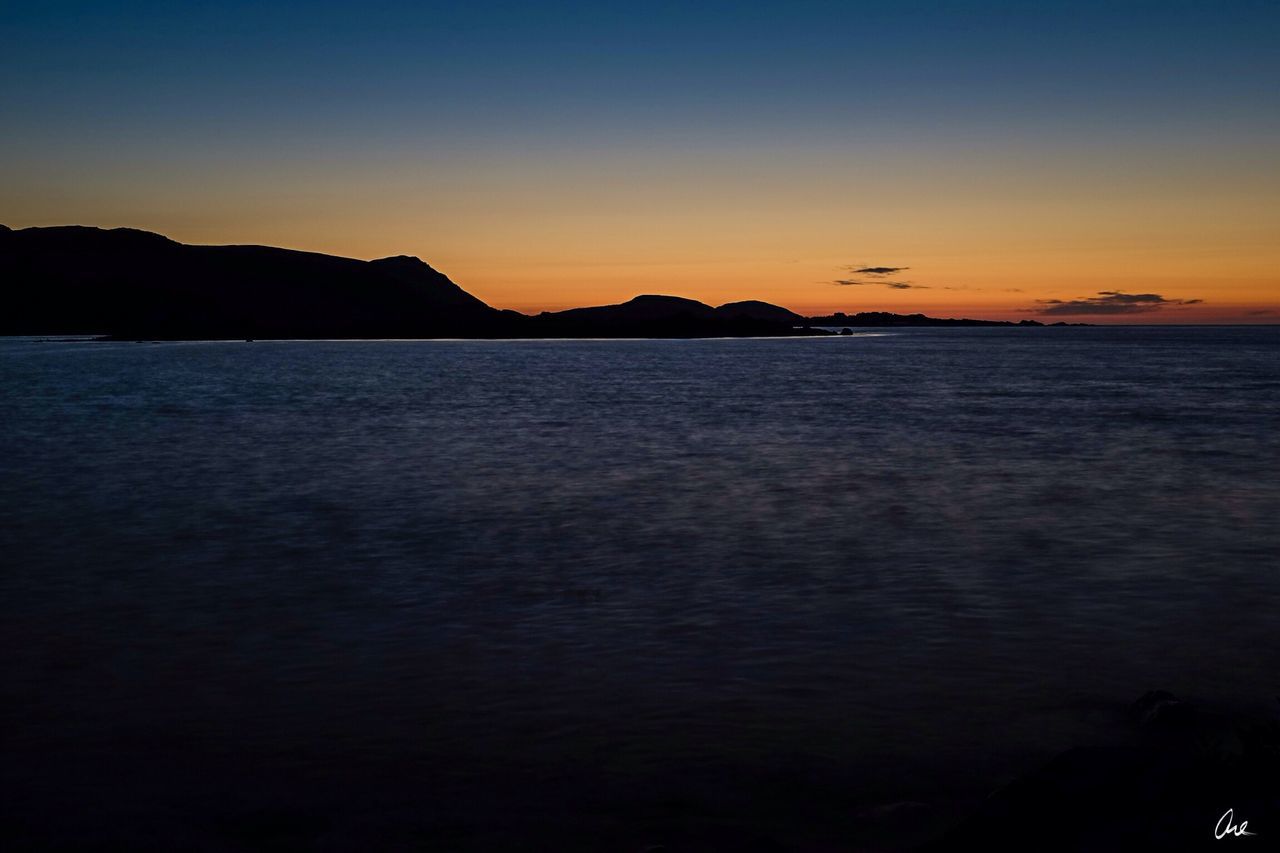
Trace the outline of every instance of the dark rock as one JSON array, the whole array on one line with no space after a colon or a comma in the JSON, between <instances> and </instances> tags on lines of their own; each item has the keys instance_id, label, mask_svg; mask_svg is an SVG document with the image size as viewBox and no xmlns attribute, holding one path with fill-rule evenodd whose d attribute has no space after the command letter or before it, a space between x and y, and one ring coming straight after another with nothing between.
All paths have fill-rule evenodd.
<instances>
[{"instance_id":1,"label":"dark rock","mask_svg":"<svg viewBox=\"0 0 1280 853\"><path fill-rule=\"evenodd\" d=\"M1074 851L1157 849L1216 849L1215 826L1229 807L1236 821L1249 820L1251 829L1280 825L1280 727L1275 719L1205 712L1165 691L1149 691L1130 706L1128 716L1133 725L1128 735L1107 744L1075 747L993 793L979 810L925 849L935 850L1006 849L1006 841L1023 850L1028 838L1035 849Z\"/></svg>"},{"instance_id":2,"label":"dark rock","mask_svg":"<svg viewBox=\"0 0 1280 853\"><path fill-rule=\"evenodd\" d=\"M1169 692L1161 690L1153 690L1146 693L1130 706L1129 716L1139 728L1147 729L1177 721L1186 721L1190 714L1190 708Z\"/></svg>"}]
</instances>

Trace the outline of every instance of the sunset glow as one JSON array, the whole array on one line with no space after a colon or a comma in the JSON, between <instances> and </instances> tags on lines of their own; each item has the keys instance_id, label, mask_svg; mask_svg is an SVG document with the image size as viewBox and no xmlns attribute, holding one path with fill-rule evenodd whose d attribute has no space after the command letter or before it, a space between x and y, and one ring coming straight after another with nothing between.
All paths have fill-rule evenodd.
<instances>
[{"instance_id":1,"label":"sunset glow","mask_svg":"<svg viewBox=\"0 0 1280 853\"><path fill-rule=\"evenodd\" d=\"M1086 4L1048 13L1013 4L660 5L621 13L566 5L471 4L441 9L394 3L358 11L287 4L229 14L137 8L109 15L80 4L53 4L5 14L0 169L0 221L13 228L70 223L149 229L189 243L256 243L359 257L416 254L492 305L528 312L622 301L640 293L676 294L712 303L758 298L805 313L872 310L1082 322L1280 322L1280 93L1275 4ZM856 276L866 267L902 267L900 276Z\"/></svg>"}]
</instances>

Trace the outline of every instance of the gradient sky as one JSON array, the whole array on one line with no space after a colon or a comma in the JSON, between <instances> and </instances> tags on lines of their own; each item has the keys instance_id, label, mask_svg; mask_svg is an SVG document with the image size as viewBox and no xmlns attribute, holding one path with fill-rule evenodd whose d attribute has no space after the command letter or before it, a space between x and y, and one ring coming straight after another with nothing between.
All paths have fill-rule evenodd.
<instances>
[{"instance_id":1,"label":"gradient sky","mask_svg":"<svg viewBox=\"0 0 1280 853\"><path fill-rule=\"evenodd\" d=\"M1280 322L1280 2L1068 2L508 3L5 3L0 18L0 221L12 227L71 223L144 228L195 243L263 243L365 258L416 254L492 305L529 311L622 301L639 293L670 293L711 302L756 298L807 312L890 310L1017 319L1034 316L1093 322Z\"/></svg>"}]
</instances>

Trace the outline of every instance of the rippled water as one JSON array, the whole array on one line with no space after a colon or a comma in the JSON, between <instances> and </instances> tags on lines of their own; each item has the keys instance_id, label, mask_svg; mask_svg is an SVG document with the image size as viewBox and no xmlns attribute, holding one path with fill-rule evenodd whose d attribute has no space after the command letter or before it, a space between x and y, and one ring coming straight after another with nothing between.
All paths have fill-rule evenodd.
<instances>
[{"instance_id":1,"label":"rippled water","mask_svg":"<svg viewBox=\"0 0 1280 853\"><path fill-rule=\"evenodd\" d=\"M977 794L1035 757L1069 746L1099 726L1096 712L1155 687L1223 703L1270 703L1280 659L1280 329L1258 328L913 329L836 339L671 341L130 343L0 342L0 540L6 565L0 585L6 807L21 832L97 833L108 823L161 838L326 840L335 845L388 831L465 839L549 813L578 823L644 821L654 808L761 814L792 794L831 812L971 783Z\"/></svg>"}]
</instances>

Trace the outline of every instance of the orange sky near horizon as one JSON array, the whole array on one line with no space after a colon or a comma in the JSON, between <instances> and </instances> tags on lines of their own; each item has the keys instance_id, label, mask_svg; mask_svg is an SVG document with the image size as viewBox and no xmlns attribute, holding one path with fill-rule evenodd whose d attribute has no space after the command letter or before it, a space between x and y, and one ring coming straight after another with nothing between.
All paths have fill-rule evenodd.
<instances>
[{"instance_id":1,"label":"orange sky near horizon","mask_svg":"<svg viewBox=\"0 0 1280 853\"><path fill-rule=\"evenodd\" d=\"M1018 148L931 163L918 153L869 149L858 158L842 151L816 152L779 166L768 151L621 151L577 160L545 152L541 158L463 162L427 158L410 170L349 162L340 173L322 162L282 164L268 178L249 171L214 188L182 185L194 177L162 173L148 182L84 171L76 193L57 196L18 180L0 191L1 210L22 210L9 227L71 223L145 228L188 243L257 243L363 258L415 254L491 305L528 312L621 302L643 293L678 295L713 304L756 298L806 314L878 310L946 316L1132 323L1280 322L1280 175L1267 168L1269 152L1241 147L1229 161L1204 159L1196 145L1172 145L1157 158L1134 150L1034 159ZM1125 309L1103 294L1158 295L1162 301ZM902 267L892 275L857 275L861 267ZM1082 305L1084 313L1040 313L1062 303Z\"/></svg>"},{"instance_id":2,"label":"orange sky near horizon","mask_svg":"<svg viewBox=\"0 0 1280 853\"><path fill-rule=\"evenodd\" d=\"M415 254L491 305L529 313L622 302L641 294L655 293L693 298L714 305L751 298L777 304L807 315L877 311L988 318L1103 323L1280 323L1280 252L1259 233L1253 242L1243 233L1207 246L1203 235L1195 242L1170 236L1166 247L1102 239L1073 246L1032 240L982 249L963 239L879 239L865 242L888 246L884 250L835 253L815 239L790 258L780 240L729 232L710 237L702 244L650 238L624 227L610 240L589 226L582 244L595 248L575 258L571 232L567 228L563 246L535 240L523 247L509 242L491 250L476 239L421 236L439 230L428 226L417 232L408 222L371 233L341 233L341 227L307 229L279 222L192 223L104 218L79 220L104 227L142 227L191 244L255 243L368 259L395 254ZM1157 294L1169 304L1133 313L1040 315L1052 303L1097 299L1102 293ZM905 268L894 275L860 275L853 270L876 266ZM11 227L60 224L50 220L9 221Z\"/></svg>"}]
</instances>

